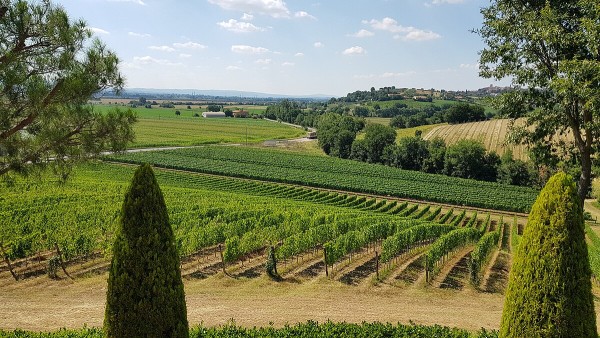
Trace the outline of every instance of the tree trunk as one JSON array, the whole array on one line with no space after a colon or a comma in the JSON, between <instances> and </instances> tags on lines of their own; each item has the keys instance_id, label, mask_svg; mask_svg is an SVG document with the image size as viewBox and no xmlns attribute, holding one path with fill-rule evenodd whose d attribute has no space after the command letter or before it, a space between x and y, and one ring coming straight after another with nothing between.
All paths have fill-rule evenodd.
<instances>
[{"instance_id":1,"label":"tree trunk","mask_svg":"<svg viewBox=\"0 0 600 338\"><path fill-rule=\"evenodd\" d=\"M0 242L0 246L1 252L4 258L10 272L14 279L17 281L19 280L18 277L14 271L11 262L10 264L10 260L7 254L5 252L4 247Z\"/></svg>"},{"instance_id":2,"label":"tree trunk","mask_svg":"<svg viewBox=\"0 0 600 338\"><path fill-rule=\"evenodd\" d=\"M67 271L66 268L65 264L63 260L61 252L57 243L55 243L55 247L61 266L61 267L66 276L70 278L71 279L73 279Z\"/></svg>"},{"instance_id":3,"label":"tree trunk","mask_svg":"<svg viewBox=\"0 0 600 338\"><path fill-rule=\"evenodd\" d=\"M591 182L591 157L589 149L584 149L581 155L581 175L579 179L578 186L578 195L580 199L581 206L583 209L584 202L588 192Z\"/></svg>"}]
</instances>

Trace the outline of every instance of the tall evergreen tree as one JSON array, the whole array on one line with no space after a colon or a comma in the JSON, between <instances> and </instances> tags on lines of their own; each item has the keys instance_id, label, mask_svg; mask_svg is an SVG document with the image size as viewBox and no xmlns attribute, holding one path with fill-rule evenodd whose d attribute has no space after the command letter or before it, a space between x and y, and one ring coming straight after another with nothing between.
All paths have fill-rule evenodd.
<instances>
[{"instance_id":1,"label":"tall evergreen tree","mask_svg":"<svg viewBox=\"0 0 600 338\"><path fill-rule=\"evenodd\" d=\"M184 290L179 267L179 259L163 196L151 168L147 163L137 169L125 197L121 212L119 226L113 248L113 256L109 275L104 325L107 336L111 338L154 337L189 337Z\"/></svg>"},{"instance_id":2,"label":"tall evergreen tree","mask_svg":"<svg viewBox=\"0 0 600 338\"><path fill-rule=\"evenodd\" d=\"M551 178L539 195L533 206L520 244L515 256L509 280L502 318L500 337L597 337L596 318L591 290L591 272L585 240L583 213L573 178L565 173L559 173Z\"/></svg>"}]
</instances>

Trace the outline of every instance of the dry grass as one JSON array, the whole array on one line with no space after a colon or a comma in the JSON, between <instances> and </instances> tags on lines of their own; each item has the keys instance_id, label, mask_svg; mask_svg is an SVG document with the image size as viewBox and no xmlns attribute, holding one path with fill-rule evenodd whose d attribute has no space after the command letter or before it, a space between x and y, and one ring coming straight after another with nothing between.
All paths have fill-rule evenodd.
<instances>
[{"instance_id":1,"label":"dry grass","mask_svg":"<svg viewBox=\"0 0 600 338\"><path fill-rule=\"evenodd\" d=\"M526 147L522 145L515 145L506 143L506 137L509 131L510 123L510 119L496 119L487 121L466 123L462 124L446 125L438 126L423 134L425 139L431 139L435 137L440 137L445 140L448 145L453 144L463 139L473 139L481 141L488 151L494 151L501 155L508 149L512 150L515 159L528 160Z\"/></svg>"}]
</instances>

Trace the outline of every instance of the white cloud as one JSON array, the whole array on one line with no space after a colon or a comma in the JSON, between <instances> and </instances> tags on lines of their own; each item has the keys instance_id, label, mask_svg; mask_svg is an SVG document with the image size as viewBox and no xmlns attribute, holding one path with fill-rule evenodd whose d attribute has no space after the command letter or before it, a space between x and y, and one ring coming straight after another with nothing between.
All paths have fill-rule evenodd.
<instances>
[{"instance_id":1,"label":"white cloud","mask_svg":"<svg viewBox=\"0 0 600 338\"><path fill-rule=\"evenodd\" d=\"M110 34L109 32L103 29L95 27L89 27L90 31L91 29L93 33L98 34L102 34L106 35Z\"/></svg>"},{"instance_id":2,"label":"white cloud","mask_svg":"<svg viewBox=\"0 0 600 338\"><path fill-rule=\"evenodd\" d=\"M344 55L350 55L361 54L365 54L368 52L362 47L358 46L354 46L346 49L341 53Z\"/></svg>"},{"instance_id":3,"label":"white cloud","mask_svg":"<svg viewBox=\"0 0 600 338\"><path fill-rule=\"evenodd\" d=\"M179 63L175 63L168 60L162 59L157 59L150 56L137 57L137 56L133 58L133 61L129 63L125 63L125 67L134 68L141 68L140 66L144 65L159 64L157 65L168 66L180 66L183 64Z\"/></svg>"},{"instance_id":4,"label":"white cloud","mask_svg":"<svg viewBox=\"0 0 600 338\"><path fill-rule=\"evenodd\" d=\"M396 39L406 40L421 41L432 40L437 39L441 37L440 35L434 32L430 31L426 31L410 26L406 27L398 24L398 22L392 18L386 17L380 21L373 19L369 21L363 21L363 23L368 24L374 29L386 31L397 34L393 37Z\"/></svg>"},{"instance_id":5,"label":"white cloud","mask_svg":"<svg viewBox=\"0 0 600 338\"><path fill-rule=\"evenodd\" d=\"M315 42L314 45L315 48L321 48L325 46L322 42Z\"/></svg>"},{"instance_id":6,"label":"white cloud","mask_svg":"<svg viewBox=\"0 0 600 338\"><path fill-rule=\"evenodd\" d=\"M224 68L228 71L237 71L242 70L242 68L238 66L232 65L231 65Z\"/></svg>"},{"instance_id":7,"label":"white cloud","mask_svg":"<svg viewBox=\"0 0 600 338\"><path fill-rule=\"evenodd\" d=\"M190 54L180 53L179 56L181 58L189 58L193 56Z\"/></svg>"},{"instance_id":8,"label":"white cloud","mask_svg":"<svg viewBox=\"0 0 600 338\"><path fill-rule=\"evenodd\" d=\"M435 5L448 4L461 4L465 2L465 0L433 0L431 4Z\"/></svg>"},{"instance_id":9,"label":"white cloud","mask_svg":"<svg viewBox=\"0 0 600 338\"><path fill-rule=\"evenodd\" d=\"M227 22L223 21L216 24L223 28L233 32L240 33L258 32L266 30L264 28L258 27L251 23L245 22L240 22L234 19L231 19Z\"/></svg>"},{"instance_id":10,"label":"white cloud","mask_svg":"<svg viewBox=\"0 0 600 338\"><path fill-rule=\"evenodd\" d=\"M107 0L110 2L131 2L140 5L147 5L141 0Z\"/></svg>"},{"instance_id":11,"label":"white cloud","mask_svg":"<svg viewBox=\"0 0 600 338\"><path fill-rule=\"evenodd\" d=\"M261 47L256 47L245 45L232 45L231 50L236 53L245 54L260 54L269 52L269 49Z\"/></svg>"},{"instance_id":12,"label":"white cloud","mask_svg":"<svg viewBox=\"0 0 600 338\"><path fill-rule=\"evenodd\" d=\"M299 18L306 18L316 20L316 17L315 17L304 11L297 11L299 12L295 12L294 17Z\"/></svg>"},{"instance_id":13,"label":"white cloud","mask_svg":"<svg viewBox=\"0 0 600 338\"><path fill-rule=\"evenodd\" d=\"M295 63L291 62L283 62L281 65L281 66L286 67L290 67L295 65Z\"/></svg>"},{"instance_id":14,"label":"white cloud","mask_svg":"<svg viewBox=\"0 0 600 338\"><path fill-rule=\"evenodd\" d=\"M133 37L146 38L147 38L152 36L149 34L144 33L128 32L128 35Z\"/></svg>"},{"instance_id":15,"label":"white cloud","mask_svg":"<svg viewBox=\"0 0 600 338\"><path fill-rule=\"evenodd\" d=\"M290 16L290 12L283 0L208 0L209 3L216 5L226 10L240 11L246 13L256 13L264 15L268 15L277 18L287 18Z\"/></svg>"},{"instance_id":16,"label":"white cloud","mask_svg":"<svg viewBox=\"0 0 600 338\"><path fill-rule=\"evenodd\" d=\"M244 13L241 18L241 20L246 21L252 21L254 19L254 15L248 13Z\"/></svg>"},{"instance_id":17,"label":"white cloud","mask_svg":"<svg viewBox=\"0 0 600 338\"><path fill-rule=\"evenodd\" d=\"M294 56L299 57L303 57L305 54L301 52L296 53Z\"/></svg>"},{"instance_id":18,"label":"white cloud","mask_svg":"<svg viewBox=\"0 0 600 338\"><path fill-rule=\"evenodd\" d=\"M173 46L176 48L183 49L187 49L198 50L205 49L208 47L206 46L198 43L192 42L188 42L184 43L173 43Z\"/></svg>"},{"instance_id":19,"label":"white cloud","mask_svg":"<svg viewBox=\"0 0 600 338\"><path fill-rule=\"evenodd\" d=\"M273 59L259 59L255 61L255 63L263 65L266 65L271 64L272 60Z\"/></svg>"},{"instance_id":20,"label":"white cloud","mask_svg":"<svg viewBox=\"0 0 600 338\"><path fill-rule=\"evenodd\" d=\"M386 72L380 75L379 77L383 78L402 77L416 74L416 72L414 71L410 71L408 72Z\"/></svg>"},{"instance_id":21,"label":"white cloud","mask_svg":"<svg viewBox=\"0 0 600 338\"><path fill-rule=\"evenodd\" d=\"M152 50L154 50L166 52L171 52L175 51L175 49L171 47L163 45L164 46L149 46L148 48Z\"/></svg>"},{"instance_id":22,"label":"white cloud","mask_svg":"<svg viewBox=\"0 0 600 338\"><path fill-rule=\"evenodd\" d=\"M374 34L373 32L363 29L362 29L357 32L358 33L351 34L348 36L360 38L369 37L373 36Z\"/></svg>"},{"instance_id":23,"label":"white cloud","mask_svg":"<svg viewBox=\"0 0 600 338\"><path fill-rule=\"evenodd\" d=\"M397 35L393 37L396 39L406 40L419 41L423 41L439 39L441 36L438 34L430 31L416 30L415 30L410 32L405 35Z\"/></svg>"},{"instance_id":24,"label":"white cloud","mask_svg":"<svg viewBox=\"0 0 600 338\"><path fill-rule=\"evenodd\" d=\"M462 69L478 69L479 67L479 63L475 63L477 64L460 64L459 68L460 67Z\"/></svg>"}]
</instances>

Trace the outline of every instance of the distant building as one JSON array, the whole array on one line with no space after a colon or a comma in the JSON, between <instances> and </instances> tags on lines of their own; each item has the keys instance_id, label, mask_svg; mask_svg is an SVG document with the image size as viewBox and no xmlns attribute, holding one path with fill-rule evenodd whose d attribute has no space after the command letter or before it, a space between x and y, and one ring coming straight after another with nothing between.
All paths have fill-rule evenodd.
<instances>
[{"instance_id":1,"label":"distant building","mask_svg":"<svg viewBox=\"0 0 600 338\"><path fill-rule=\"evenodd\" d=\"M238 118L244 118L248 117L248 111L241 109L243 110L236 110L232 112L233 116L233 117Z\"/></svg>"},{"instance_id":2,"label":"distant building","mask_svg":"<svg viewBox=\"0 0 600 338\"><path fill-rule=\"evenodd\" d=\"M202 117L207 118L222 118L226 117L225 113L223 112L203 112L202 115Z\"/></svg>"}]
</instances>

